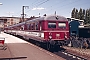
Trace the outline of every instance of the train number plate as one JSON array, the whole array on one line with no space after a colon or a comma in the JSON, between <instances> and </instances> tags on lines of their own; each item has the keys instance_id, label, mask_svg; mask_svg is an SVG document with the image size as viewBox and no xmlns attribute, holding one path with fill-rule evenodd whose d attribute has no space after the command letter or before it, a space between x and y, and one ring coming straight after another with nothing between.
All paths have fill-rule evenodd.
<instances>
[{"instance_id":1,"label":"train number plate","mask_svg":"<svg viewBox=\"0 0 90 60\"><path fill-rule=\"evenodd\" d=\"M61 34L56 34L56 37L59 37L60 35Z\"/></svg>"}]
</instances>

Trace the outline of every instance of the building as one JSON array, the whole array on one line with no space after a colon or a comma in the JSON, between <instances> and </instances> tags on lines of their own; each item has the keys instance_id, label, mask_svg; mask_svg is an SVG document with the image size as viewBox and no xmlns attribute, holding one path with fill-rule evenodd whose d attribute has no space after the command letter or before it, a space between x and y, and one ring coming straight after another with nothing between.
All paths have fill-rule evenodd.
<instances>
[{"instance_id":1,"label":"building","mask_svg":"<svg viewBox=\"0 0 90 60\"><path fill-rule=\"evenodd\" d=\"M0 30L3 30L5 26L6 28L7 26L19 23L21 18L19 17L0 17Z\"/></svg>"},{"instance_id":2,"label":"building","mask_svg":"<svg viewBox=\"0 0 90 60\"><path fill-rule=\"evenodd\" d=\"M0 17L0 30L4 30L4 26L5 27L16 24L23 22L23 19L20 17ZM24 22L25 21L29 20L34 19L39 17L32 16L29 18L24 18Z\"/></svg>"}]
</instances>

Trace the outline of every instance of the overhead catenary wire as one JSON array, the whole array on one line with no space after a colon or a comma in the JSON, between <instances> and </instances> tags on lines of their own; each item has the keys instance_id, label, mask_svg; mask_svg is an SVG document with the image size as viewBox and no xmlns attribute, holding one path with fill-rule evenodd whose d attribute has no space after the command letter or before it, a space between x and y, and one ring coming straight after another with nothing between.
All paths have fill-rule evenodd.
<instances>
[{"instance_id":1,"label":"overhead catenary wire","mask_svg":"<svg viewBox=\"0 0 90 60\"><path fill-rule=\"evenodd\" d=\"M57 11L57 9L59 9L66 6L70 5L79 1L81 0L76 0L73 2L69 2L71 3L64 4L65 1L62 2L64 5L59 6L58 3L54 5L54 6L57 5L58 5L55 9L54 7L53 9L53 5L49 7L49 11L54 10L52 11ZM48 1L50 0L46 0L46 1L38 5L37 6L37 7ZM27 12L29 12L28 10ZM60 7L61 8L59 8L59 7ZM51 9L50 10L50 8L51 8ZM45 14L45 11L44 12Z\"/></svg>"},{"instance_id":2,"label":"overhead catenary wire","mask_svg":"<svg viewBox=\"0 0 90 60\"><path fill-rule=\"evenodd\" d=\"M34 7L38 5L41 5L42 3L45 3L46 0L41 0L40 2L39 0L35 0L32 4L32 5L29 6L29 7ZM21 11L20 11L14 14L14 17L15 15L19 15L20 14L21 15L20 13ZM29 10L27 12L29 12ZM39 4L38 4L39 3ZM30 10L31 10L31 9Z\"/></svg>"},{"instance_id":3,"label":"overhead catenary wire","mask_svg":"<svg viewBox=\"0 0 90 60\"><path fill-rule=\"evenodd\" d=\"M39 1L33 4L33 7L37 7L37 6L47 0L42 0L40 1Z\"/></svg>"},{"instance_id":4,"label":"overhead catenary wire","mask_svg":"<svg viewBox=\"0 0 90 60\"><path fill-rule=\"evenodd\" d=\"M70 8L70 6L73 6L71 4L74 4L77 3L78 1L81 1L81 0L75 0L75 1L66 4L64 2L66 1L64 1L60 3L63 3L63 5L60 6L59 3L56 3L56 4L49 6L48 11L46 10L45 11L41 11L40 13L46 13L46 12L51 11L51 10L55 12L56 11L63 8L66 7L66 6ZM32 7L34 6L34 7L38 7L46 3L46 2L48 2L49 0L43 0L43 1L39 1L37 0L37 2L34 3L32 3L33 5ZM27 11L24 13L27 13L31 11L32 8ZM80 4L77 4L77 5L80 5ZM38 11L37 14L38 14ZM54 7L56 7L54 8ZM39 3L38 2L39 2ZM34 5L35 4L35 5ZM57 6L56 5L57 5Z\"/></svg>"},{"instance_id":5,"label":"overhead catenary wire","mask_svg":"<svg viewBox=\"0 0 90 60\"><path fill-rule=\"evenodd\" d=\"M77 2L81 1L83 0L75 0L75 1L65 4L61 6L59 6L59 5L55 8L54 9L52 5L51 9L48 10L51 11L53 10L54 12L58 10L56 9L59 9L59 10L63 8L66 9L65 7L67 6L68 8L72 8L69 6L73 6L73 8L72 9L77 6L81 5L85 5L89 2L79 3ZM76 4L74 7L72 4L74 4ZM61 11L64 12L65 14L65 11ZM76 3L77 3L79 4L77 4ZM59 7L60 7L61 8L59 8ZM81 7L80 6L80 8L81 8ZM52 10L52 8L53 8L53 9ZM44 12L45 14L45 11ZM41 11L41 13L42 13L42 12ZM57 8L57 7L58 7L58 8Z\"/></svg>"},{"instance_id":6,"label":"overhead catenary wire","mask_svg":"<svg viewBox=\"0 0 90 60\"><path fill-rule=\"evenodd\" d=\"M47 1L44 1L36 6L37 7L49 1L50 0L45 0Z\"/></svg>"},{"instance_id":7,"label":"overhead catenary wire","mask_svg":"<svg viewBox=\"0 0 90 60\"><path fill-rule=\"evenodd\" d=\"M45 0L43 1L34 7L38 7L43 4L49 1L50 0ZM26 11L26 13L30 11L31 11L32 7L30 10Z\"/></svg>"},{"instance_id":8,"label":"overhead catenary wire","mask_svg":"<svg viewBox=\"0 0 90 60\"><path fill-rule=\"evenodd\" d=\"M54 6L61 4L59 3L61 2L62 3L66 2L67 0L66 1L64 0L61 1L61 0L60 1L60 2L59 2L58 2L52 5L47 7L47 9L48 7L51 11L53 7L56 7ZM44 12L46 11L42 12L42 13L46 13ZM55 9L54 13L56 11Z\"/></svg>"},{"instance_id":9,"label":"overhead catenary wire","mask_svg":"<svg viewBox=\"0 0 90 60\"><path fill-rule=\"evenodd\" d=\"M72 4L76 3L81 0L76 0L73 2L71 2L60 6L57 4L55 4L59 6L56 7L54 9L52 4L51 10L49 7L48 11L54 10L52 11L57 11L57 9L60 9L66 6L68 6ZM63 1L63 3L64 3L64 2ZM45 12L45 11L44 10L44 12Z\"/></svg>"}]
</instances>

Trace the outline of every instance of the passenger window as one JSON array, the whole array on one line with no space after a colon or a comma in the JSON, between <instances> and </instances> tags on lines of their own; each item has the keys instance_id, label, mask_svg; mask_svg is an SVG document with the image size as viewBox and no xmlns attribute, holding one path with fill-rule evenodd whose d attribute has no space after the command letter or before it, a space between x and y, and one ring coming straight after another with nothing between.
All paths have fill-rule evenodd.
<instances>
[{"instance_id":1,"label":"passenger window","mask_svg":"<svg viewBox=\"0 0 90 60\"><path fill-rule=\"evenodd\" d=\"M48 24L48 28L56 28L56 22L49 22Z\"/></svg>"},{"instance_id":2,"label":"passenger window","mask_svg":"<svg viewBox=\"0 0 90 60\"><path fill-rule=\"evenodd\" d=\"M31 29L30 28L30 24L27 24L27 30Z\"/></svg>"},{"instance_id":3,"label":"passenger window","mask_svg":"<svg viewBox=\"0 0 90 60\"><path fill-rule=\"evenodd\" d=\"M38 30L38 23L36 23L36 30Z\"/></svg>"},{"instance_id":4,"label":"passenger window","mask_svg":"<svg viewBox=\"0 0 90 60\"><path fill-rule=\"evenodd\" d=\"M31 30L31 23L29 26L30 29L28 30Z\"/></svg>"},{"instance_id":5,"label":"passenger window","mask_svg":"<svg viewBox=\"0 0 90 60\"><path fill-rule=\"evenodd\" d=\"M33 30L33 24L31 24L31 30Z\"/></svg>"},{"instance_id":6,"label":"passenger window","mask_svg":"<svg viewBox=\"0 0 90 60\"><path fill-rule=\"evenodd\" d=\"M31 30L35 30L35 23L32 23L31 26Z\"/></svg>"}]
</instances>

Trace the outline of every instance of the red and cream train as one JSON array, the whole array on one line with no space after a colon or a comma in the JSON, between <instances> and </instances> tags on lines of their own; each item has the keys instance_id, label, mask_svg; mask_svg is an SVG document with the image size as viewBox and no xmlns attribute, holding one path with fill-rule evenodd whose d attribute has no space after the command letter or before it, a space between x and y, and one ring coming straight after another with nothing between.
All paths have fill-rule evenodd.
<instances>
[{"instance_id":1,"label":"red and cream train","mask_svg":"<svg viewBox=\"0 0 90 60\"><path fill-rule=\"evenodd\" d=\"M50 16L46 16L37 18L30 20L20 23L18 23L18 24L6 27L5 26L4 32L19 36L21 36L25 39L29 40L32 39L39 42L46 43L46 44L49 43L49 45L60 45L69 39L69 27L68 20L64 17L56 15L48 15Z\"/></svg>"}]
</instances>

